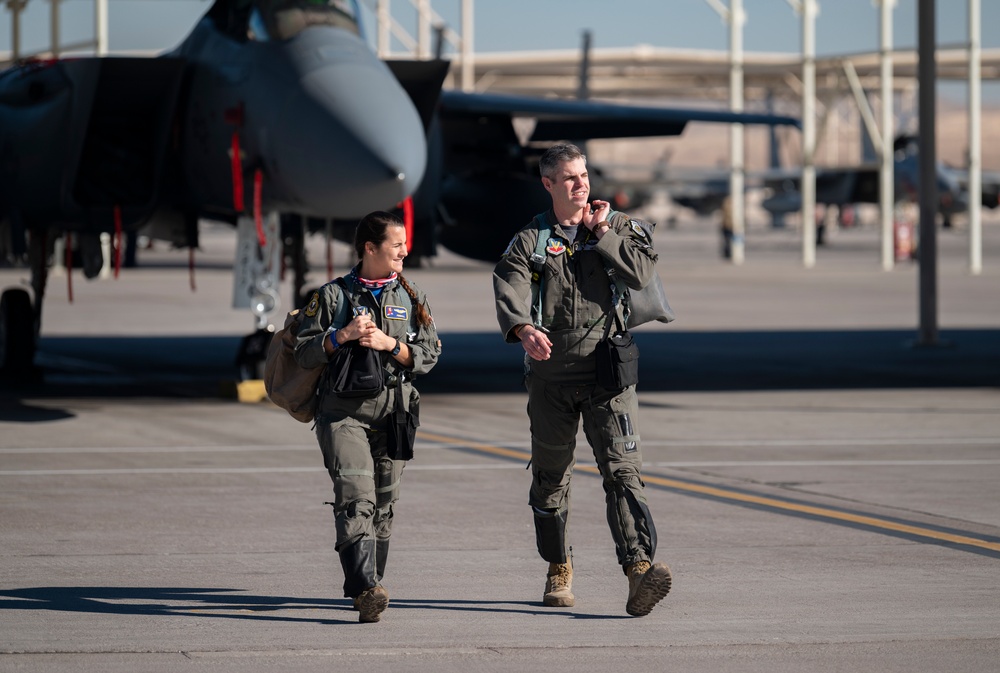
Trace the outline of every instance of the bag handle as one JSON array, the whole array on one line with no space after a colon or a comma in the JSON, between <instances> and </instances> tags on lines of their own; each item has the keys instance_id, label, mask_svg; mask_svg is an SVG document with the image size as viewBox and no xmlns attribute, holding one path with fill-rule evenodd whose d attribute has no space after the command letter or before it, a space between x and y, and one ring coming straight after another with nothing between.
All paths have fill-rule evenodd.
<instances>
[{"instance_id":1,"label":"bag handle","mask_svg":"<svg viewBox=\"0 0 1000 673\"><path fill-rule=\"evenodd\" d=\"M613 296L613 303L621 302L623 306L624 320L626 324L631 314L631 295L628 286L618 278L616 270L609 265L605 259L604 261L605 271L609 278L611 289ZM607 220L610 224L611 219L620 213L613 209L608 212Z\"/></svg>"},{"instance_id":2,"label":"bag handle","mask_svg":"<svg viewBox=\"0 0 1000 673\"><path fill-rule=\"evenodd\" d=\"M403 382L403 375L401 374L396 376L396 393L395 408L396 412L401 413L405 412L406 408L404 407L402 399L403 395L403 390L402 386Z\"/></svg>"},{"instance_id":3,"label":"bag handle","mask_svg":"<svg viewBox=\"0 0 1000 673\"><path fill-rule=\"evenodd\" d=\"M607 341L610 335L612 324L613 322L618 329L619 332L626 330L621 320L617 309L617 305L614 303L605 315L605 325L601 341Z\"/></svg>"}]
</instances>

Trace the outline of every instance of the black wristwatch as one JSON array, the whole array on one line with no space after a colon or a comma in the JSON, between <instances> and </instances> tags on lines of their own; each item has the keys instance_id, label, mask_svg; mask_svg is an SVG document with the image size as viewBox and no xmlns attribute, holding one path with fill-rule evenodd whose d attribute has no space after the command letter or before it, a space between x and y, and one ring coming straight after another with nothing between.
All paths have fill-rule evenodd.
<instances>
[{"instance_id":1,"label":"black wristwatch","mask_svg":"<svg viewBox=\"0 0 1000 673\"><path fill-rule=\"evenodd\" d=\"M395 347L391 350L391 356L395 356L399 355L400 351L401 345L398 339L396 339Z\"/></svg>"}]
</instances>

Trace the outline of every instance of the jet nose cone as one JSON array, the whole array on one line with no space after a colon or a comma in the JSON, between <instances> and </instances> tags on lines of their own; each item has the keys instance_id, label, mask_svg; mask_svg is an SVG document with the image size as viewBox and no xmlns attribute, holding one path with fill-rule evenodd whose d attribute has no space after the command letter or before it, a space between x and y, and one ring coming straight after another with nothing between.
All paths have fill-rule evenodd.
<instances>
[{"instance_id":1,"label":"jet nose cone","mask_svg":"<svg viewBox=\"0 0 1000 673\"><path fill-rule=\"evenodd\" d=\"M280 164L273 167L290 193L294 194L303 212L326 217L359 217L373 210L390 208L415 191L423 176L426 162L426 140L421 120L409 97L387 67L355 36L340 30L316 27L305 31L293 42L293 60L299 67L300 86L284 107L279 131Z\"/></svg>"}]
</instances>

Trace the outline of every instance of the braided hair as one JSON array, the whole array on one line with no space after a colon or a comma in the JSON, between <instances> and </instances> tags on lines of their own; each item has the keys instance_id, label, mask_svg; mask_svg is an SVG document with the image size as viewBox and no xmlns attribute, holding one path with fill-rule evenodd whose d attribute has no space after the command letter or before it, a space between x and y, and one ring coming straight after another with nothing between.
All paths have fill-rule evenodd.
<instances>
[{"instance_id":1,"label":"braided hair","mask_svg":"<svg viewBox=\"0 0 1000 673\"><path fill-rule=\"evenodd\" d=\"M363 259L366 244L370 242L378 248L386 240L388 227L392 226L405 227L403 221L393 214L383 211L374 211L361 219L355 231L354 246L359 259ZM400 284L410 297L414 308L414 313L418 324L425 327L431 325L433 321L429 312L423 303L418 302L417 294L401 273L397 275Z\"/></svg>"}]
</instances>

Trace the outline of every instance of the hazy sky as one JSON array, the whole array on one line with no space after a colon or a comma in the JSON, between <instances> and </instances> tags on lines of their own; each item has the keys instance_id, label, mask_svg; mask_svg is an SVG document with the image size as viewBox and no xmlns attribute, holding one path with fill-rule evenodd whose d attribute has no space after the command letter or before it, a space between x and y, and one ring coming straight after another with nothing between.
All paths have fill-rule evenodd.
<instances>
[{"instance_id":1,"label":"hazy sky","mask_svg":"<svg viewBox=\"0 0 1000 673\"><path fill-rule=\"evenodd\" d=\"M663 47L724 49L727 45L727 31L721 19L705 0L480 0L475 3L476 50L493 51L578 47L583 29L593 30L595 47L626 46L642 43ZM210 6L210 0L108 0L111 49L164 49L176 45ZM876 50L878 42L878 11L871 0L819 0L820 13L817 25L817 53L824 55ZM744 0L748 20L745 30L745 48L750 51L797 51L800 47L800 20L786 0ZM967 40L966 0L938 0L938 42L942 45L957 45ZM63 0L63 33L66 41L92 35L93 0ZM24 20L25 47L40 48L49 42L49 0L30 0ZM902 48L916 45L916 0L898 0L894 21L895 41ZM459 0L432 0L432 7L453 26L458 26ZM1000 1L982 0L983 26L996 26L1000 20ZM0 51L10 49L10 14L5 2L0 21ZM401 22L412 22L413 10L410 0L392 0L392 12ZM983 30L983 47L1000 47L997 31Z\"/></svg>"},{"instance_id":2,"label":"hazy sky","mask_svg":"<svg viewBox=\"0 0 1000 673\"><path fill-rule=\"evenodd\" d=\"M642 43L660 47L727 49L727 28L707 0L481 0L475 3L475 51L495 51L579 48L583 30L592 30L594 48L631 46ZM163 50L176 46L211 5L211 0L109 0L110 45L112 50ZM822 56L878 50L878 10L871 0L819 0L820 12L816 28L817 53ZM744 0L748 20L744 32L745 50L796 52L801 49L801 21L786 0ZM937 0L937 39L940 46L960 46L968 41L966 0ZM63 0L62 39L64 43L93 37L93 0ZM23 22L23 49L43 49L49 42L49 0L30 0ZM894 16L894 40L897 48L915 48L917 0L898 0ZM451 25L458 28L460 0L431 0L433 8ZM415 13L409 0L392 0L393 15L415 34ZM1000 0L981 0L982 26L1000 26ZM4 2L0 18L0 51L10 50L10 13ZM982 47L1000 47L1000 34L994 30L982 30ZM366 11L365 30L372 37L374 25L370 12Z\"/></svg>"}]
</instances>

